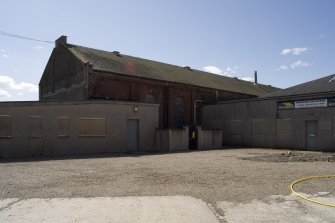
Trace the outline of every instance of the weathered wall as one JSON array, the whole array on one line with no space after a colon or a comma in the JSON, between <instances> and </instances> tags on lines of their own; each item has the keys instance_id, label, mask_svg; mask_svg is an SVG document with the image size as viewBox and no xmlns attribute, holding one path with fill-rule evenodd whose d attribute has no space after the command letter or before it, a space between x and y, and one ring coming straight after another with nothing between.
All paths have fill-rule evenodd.
<instances>
[{"instance_id":1,"label":"weathered wall","mask_svg":"<svg viewBox=\"0 0 335 223\"><path fill-rule=\"evenodd\" d=\"M44 71L41 79L39 84L40 96L40 100L72 100L85 99L87 94L86 89L86 84L85 73L87 73L88 68L70 52L67 48L60 45L54 49L51 55Z\"/></svg>"},{"instance_id":2,"label":"weathered wall","mask_svg":"<svg viewBox=\"0 0 335 223\"><path fill-rule=\"evenodd\" d=\"M39 85L40 89L40 100L80 100L105 99L110 100L155 103L160 104L159 111L159 124L160 128L178 128L193 123L194 117L194 100L201 100L207 103L213 103L219 100L245 99L255 97L250 95L219 90L181 84L174 83L122 74L111 73L96 70L88 63L84 63L72 53L68 47L64 46L66 40L59 40L50 57L43 74ZM196 111L197 115L196 120L199 125L201 122L201 103L199 103ZM177 110L181 108L176 108L177 98L183 102L183 112L178 114Z\"/></svg>"},{"instance_id":3,"label":"weathered wall","mask_svg":"<svg viewBox=\"0 0 335 223\"><path fill-rule=\"evenodd\" d=\"M126 103L121 102L97 101L93 102L87 101L80 101L76 102L22 102L0 103L0 157L14 157L67 154L78 154L106 152L127 152L127 119L135 119L139 120L139 146L138 151L148 151L156 150L155 141L155 131L158 126L158 104Z\"/></svg>"},{"instance_id":4,"label":"weathered wall","mask_svg":"<svg viewBox=\"0 0 335 223\"><path fill-rule=\"evenodd\" d=\"M244 146L267 147L285 148L306 149L306 121L311 120L317 121L318 125L318 150L329 151L335 151L335 107L321 108L312 108L285 110L277 110L277 100L254 100L225 103L214 105L208 105L203 108L203 128L208 129L223 129L223 144L229 145Z\"/></svg>"},{"instance_id":5,"label":"weathered wall","mask_svg":"<svg viewBox=\"0 0 335 223\"><path fill-rule=\"evenodd\" d=\"M193 123L194 116L193 112L194 101L197 100L210 101L215 102L217 98L220 100L226 100L250 98L254 96L237 93L222 91L217 91L214 89L210 89L174 83L169 83L157 80L147 79L132 76L94 71L89 74L89 98L94 99L94 98L125 101L148 102L148 96L150 95L154 96L156 104L160 104L159 114L160 120L159 122L160 128L174 128L179 127L176 115L176 101L177 97L182 98L184 104L183 123L184 125ZM197 110L197 123L201 124L201 102Z\"/></svg>"},{"instance_id":6,"label":"weathered wall","mask_svg":"<svg viewBox=\"0 0 335 223\"><path fill-rule=\"evenodd\" d=\"M203 129L200 127L198 127L198 148L201 149L215 149L222 148L222 130L214 130L216 129L208 130Z\"/></svg>"},{"instance_id":7,"label":"weathered wall","mask_svg":"<svg viewBox=\"0 0 335 223\"><path fill-rule=\"evenodd\" d=\"M164 151L189 150L189 141L188 137L189 131L188 127L184 127L186 128L178 129L160 129L156 131L156 139L157 147L162 149Z\"/></svg>"}]
</instances>

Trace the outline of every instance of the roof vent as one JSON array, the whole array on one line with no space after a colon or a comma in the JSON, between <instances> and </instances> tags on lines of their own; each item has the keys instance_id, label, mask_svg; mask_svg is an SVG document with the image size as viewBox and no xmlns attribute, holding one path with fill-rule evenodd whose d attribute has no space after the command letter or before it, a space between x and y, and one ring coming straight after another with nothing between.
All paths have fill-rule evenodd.
<instances>
[{"instance_id":1,"label":"roof vent","mask_svg":"<svg viewBox=\"0 0 335 223\"><path fill-rule=\"evenodd\" d=\"M183 67L188 70L191 70L191 68L192 67L188 66Z\"/></svg>"},{"instance_id":2,"label":"roof vent","mask_svg":"<svg viewBox=\"0 0 335 223\"><path fill-rule=\"evenodd\" d=\"M121 57L120 52L118 51L113 51L113 53L117 56Z\"/></svg>"},{"instance_id":3,"label":"roof vent","mask_svg":"<svg viewBox=\"0 0 335 223\"><path fill-rule=\"evenodd\" d=\"M335 82L335 76L333 76L329 81L329 83L334 82Z\"/></svg>"}]
</instances>

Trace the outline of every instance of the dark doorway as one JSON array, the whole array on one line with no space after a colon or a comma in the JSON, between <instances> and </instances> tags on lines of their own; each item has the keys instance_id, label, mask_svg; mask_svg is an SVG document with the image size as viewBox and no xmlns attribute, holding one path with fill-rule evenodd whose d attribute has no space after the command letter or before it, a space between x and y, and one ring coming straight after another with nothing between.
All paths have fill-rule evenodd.
<instances>
[{"instance_id":1,"label":"dark doorway","mask_svg":"<svg viewBox=\"0 0 335 223\"><path fill-rule=\"evenodd\" d=\"M315 151L317 150L318 140L318 130L317 121L306 121L305 127L305 131L306 135L305 134L306 140L306 149L308 150Z\"/></svg>"},{"instance_id":2,"label":"dark doorway","mask_svg":"<svg viewBox=\"0 0 335 223\"><path fill-rule=\"evenodd\" d=\"M128 119L127 122L127 152L134 152L138 151L139 139L139 120L137 119Z\"/></svg>"},{"instance_id":3,"label":"dark doorway","mask_svg":"<svg viewBox=\"0 0 335 223\"><path fill-rule=\"evenodd\" d=\"M196 126L197 125L190 125L189 128L189 149L192 150L196 150L198 147L198 130Z\"/></svg>"}]
</instances>

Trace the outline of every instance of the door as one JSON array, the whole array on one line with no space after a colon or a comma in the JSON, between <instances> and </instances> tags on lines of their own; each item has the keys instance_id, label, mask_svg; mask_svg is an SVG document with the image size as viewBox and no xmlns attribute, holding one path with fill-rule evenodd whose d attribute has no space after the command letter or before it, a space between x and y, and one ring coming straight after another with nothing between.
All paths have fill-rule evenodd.
<instances>
[{"instance_id":1,"label":"door","mask_svg":"<svg viewBox=\"0 0 335 223\"><path fill-rule=\"evenodd\" d=\"M137 119L128 119L127 122L127 151L130 152L134 152L138 151L139 139L139 120Z\"/></svg>"},{"instance_id":2,"label":"door","mask_svg":"<svg viewBox=\"0 0 335 223\"><path fill-rule=\"evenodd\" d=\"M189 128L189 149L192 150L196 150L198 147L198 130L196 126L197 125L190 125Z\"/></svg>"},{"instance_id":3,"label":"door","mask_svg":"<svg viewBox=\"0 0 335 223\"><path fill-rule=\"evenodd\" d=\"M306 149L309 150L313 151L317 150L318 140L318 132L317 121L306 121L305 127L306 135Z\"/></svg>"}]
</instances>

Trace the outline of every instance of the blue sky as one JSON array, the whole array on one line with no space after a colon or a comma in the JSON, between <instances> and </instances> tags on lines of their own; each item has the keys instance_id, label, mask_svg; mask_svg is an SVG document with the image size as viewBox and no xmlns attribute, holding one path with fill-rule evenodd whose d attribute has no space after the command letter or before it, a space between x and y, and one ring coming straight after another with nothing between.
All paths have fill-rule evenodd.
<instances>
[{"instance_id":1,"label":"blue sky","mask_svg":"<svg viewBox=\"0 0 335 223\"><path fill-rule=\"evenodd\" d=\"M67 35L69 43L110 51L116 50L126 54L182 66L189 66L195 69L208 71L249 80L252 78L254 70L258 70L258 82L284 88L315 79L335 73L334 61L335 55L335 25L335 0L209 0L205 1L168 0L126 0L62 1L33 0L27 1L8 0L1 2L0 30L6 32L44 40L53 41L62 35ZM38 83L53 48L54 44L24 40L0 35L0 100L38 100Z\"/></svg>"}]
</instances>

